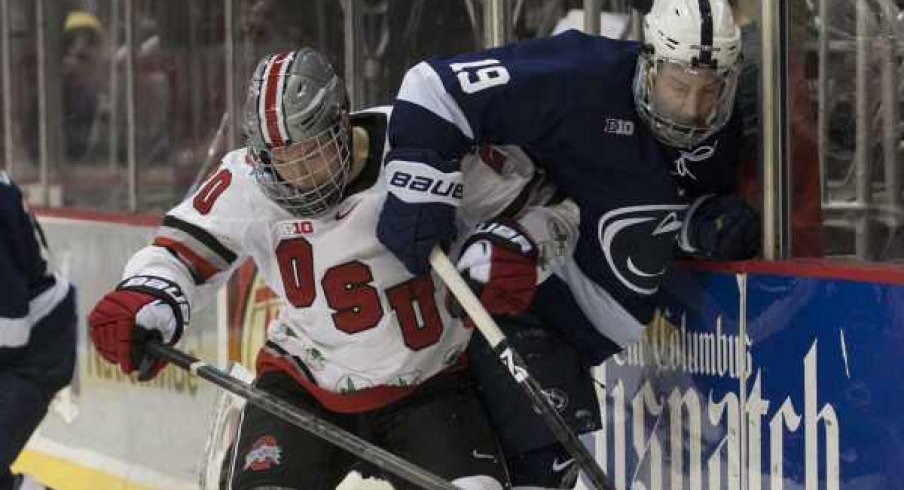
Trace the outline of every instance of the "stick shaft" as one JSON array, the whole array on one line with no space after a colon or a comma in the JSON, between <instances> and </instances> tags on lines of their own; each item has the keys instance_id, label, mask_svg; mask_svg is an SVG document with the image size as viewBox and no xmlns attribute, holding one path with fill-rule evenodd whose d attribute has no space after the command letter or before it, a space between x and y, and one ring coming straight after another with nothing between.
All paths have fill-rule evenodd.
<instances>
[{"instance_id":1,"label":"stick shaft","mask_svg":"<svg viewBox=\"0 0 904 490\"><path fill-rule=\"evenodd\" d=\"M443 251L436 246L431 253L430 262L434 270L443 281L486 340L501 362L530 399L532 403L557 439L575 460L590 480L594 487L600 490L614 490L613 486L608 482L608 478L594 458L557 411L553 408L538 382L531 376L521 356L509 346L506 337Z\"/></svg>"},{"instance_id":2,"label":"stick shaft","mask_svg":"<svg viewBox=\"0 0 904 490\"><path fill-rule=\"evenodd\" d=\"M333 444L410 482L423 488L451 490L457 489L451 483L416 465L360 438L298 407L292 405L266 392L247 384L200 360L170 346L153 341L147 344L147 350L153 356L163 359L204 379L238 396L245 398L247 402L304 430Z\"/></svg>"}]
</instances>

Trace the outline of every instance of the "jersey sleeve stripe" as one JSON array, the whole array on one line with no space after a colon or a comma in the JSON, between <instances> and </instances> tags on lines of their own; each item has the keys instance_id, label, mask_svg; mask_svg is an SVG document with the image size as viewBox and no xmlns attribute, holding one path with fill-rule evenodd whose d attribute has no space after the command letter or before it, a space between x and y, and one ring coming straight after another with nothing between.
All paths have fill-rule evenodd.
<instances>
[{"instance_id":1,"label":"jersey sleeve stripe","mask_svg":"<svg viewBox=\"0 0 904 490\"><path fill-rule=\"evenodd\" d=\"M388 127L388 134L389 142L392 148L430 148L444 158L457 160L473 146L473 142L463 135L457 127L421 106L405 101L397 101L393 110L393 116Z\"/></svg>"},{"instance_id":2,"label":"jersey sleeve stripe","mask_svg":"<svg viewBox=\"0 0 904 490\"><path fill-rule=\"evenodd\" d=\"M27 344L29 340L31 329L55 309L66 298L71 288L70 284L57 275L53 286L47 289L29 301L28 312L25 317L9 318L0 317L0 347L21 347Z\"/></svg>"},{"instance_id":3,"label":"jersey sleeve stripe","mask_svg":"<svg viewBox=\"0 0 904 490\"><path fill-rule=\"evenodd\" d=\"M227 270L231 265L225 261L191 236L173 228L160 228L155 236L155 239L162 238L178 243L192 251L196 255L200 257L212 266L218 270ZM190 266L187 262L185 265Z\"/></svg>"},{"instance_id":4,"label":"jersey sleeve stripe","mask_svg":"<svg viewBox=\"0 0 904 490\"><path fill-rule=\"evenodd\" d=\"M30 336L30 325L25 317L19 318L0 318L0 348L21 347L27 344Z\"/></svg>"},{"instance_id":5,"label":"jersey sleeve stripe","mask_svg":"<svg viewBox=\"0 0 904 490\"><path fill-rule=\"evenodd\" d=\"M158 234L168 228L182 232L202 244L229 266L235 262L237 255L208 232L197 226L170 215L164 217L161 228Z\"/></svg>"},{"instance_id":6,"label":"jersey sleeve stripe","mask_svg":"<svg viewBox=\"0 0 904 490\"><path fill-rule=\"evenodd\" d=\"M474 140L474 133L469 122L461 108L455 100L446 90L439 76L430 65L425 62L421 62L406 73L396 99L405 101L420 106L453 125L465 136L470 140Z\"/></svg>"},{"instance_id":7,"label":"jersey sleeve stripe","mask_svg":"<svg viewBox=\"0 0 904 490\"><path fill-rule=\"evenodd\" d=\"M216 267L185 245L177 241L161 236L156 236L153 242L153 245L165 248L174 254L181 262L187 266L197 284L202 284L221 270Z\"/></svg>"}]
</instances>

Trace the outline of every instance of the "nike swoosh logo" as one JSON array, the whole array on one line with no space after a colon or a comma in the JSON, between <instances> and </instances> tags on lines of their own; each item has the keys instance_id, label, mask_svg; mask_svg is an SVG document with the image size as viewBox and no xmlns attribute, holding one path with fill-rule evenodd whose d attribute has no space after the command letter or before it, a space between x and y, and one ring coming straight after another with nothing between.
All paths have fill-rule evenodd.
<instances>
[{"instance_id":1,"label":"nike swoosh logo","mask_svg":"<svg viewBox=\"0 0 904 490\"><path fill-rule=\"evenodd\" d=\"M357 201L344 211L337 211L337 212L334 219L338 221L343 219L351 213L360 202L361 201Z\"/></svg>"},{"instance_id":2,"label":"nike swoosh logo","mask_svg":"<svg viewBox=\"0 0 904 490\"><path fill-rule=\"evenodd\" d=\"M476 449L472 451L472 456L477 459L490 459L494 460L496 459L494 455L478 452Z\"/></svg>"},{"instance_id":3,"label":"nike swoosh logo","mask_svg":"<svg viewBox=\"0 0 904 490\"><path fill-rule=\"evenodd\" d=\"M560 464L557 457L552 463L552 467L553 471L557 473L560 472L575 462L574 458L569 459L561 463Z\"/></svg>"}]
</instances>

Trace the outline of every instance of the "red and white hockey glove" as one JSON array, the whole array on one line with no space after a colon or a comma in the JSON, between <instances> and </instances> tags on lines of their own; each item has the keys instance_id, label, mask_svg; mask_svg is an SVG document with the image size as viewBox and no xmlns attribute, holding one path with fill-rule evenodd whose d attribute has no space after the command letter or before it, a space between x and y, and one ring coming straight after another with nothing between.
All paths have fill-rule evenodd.
<instances>
[{"instance_id":1,"label":"red and white hockey glove","mask_svg":"<svg viewBox=\"0 0 904 490\"><path fill-rule=\"evenodd\" d=\"M533 300L537 284L537 272L538 250L532 239L514 221L493 221L480 224L475 231L463 244L457 268L472 287L489 313L496 315L516 315L526 310Z\"/></svg>"},{"instance_id":2,"label":"red and white hockey glove","mask_svg":"<svg viewBox=\"0 0 904 490\"><path fill-rule=\"evenodd\" d=\"M171 345L178 341L189 318L189 305L179 286L175 283L165 279L149 276L135 276L125 280L113 291L104 296L95 306L88 317L91 338L99 354L107 361L119 365L122 371L128 374L138 369L145 354L144 344L149 340L157 338ZM153 378L167 363L158 360L148 374Z\"/></svg>"}]
</instances>

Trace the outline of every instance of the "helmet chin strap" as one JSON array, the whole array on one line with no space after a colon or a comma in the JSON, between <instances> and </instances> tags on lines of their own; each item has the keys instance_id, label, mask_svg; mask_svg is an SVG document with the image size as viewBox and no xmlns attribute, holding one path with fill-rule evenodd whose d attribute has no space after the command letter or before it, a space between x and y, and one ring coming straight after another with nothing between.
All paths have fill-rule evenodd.
<instances>
[{"instance_id":1,"label":"helmet chin strap","mask_svg":"<svg viewBox=\"0 0 904 490\"><path fill-rule=\"evenodd\" d=\"M349 182L353 182L358 177L365 167L369 156L369 134L365 129L357 126L353 126L351 138L352 142L352 162L349 174Z\"/></svg>"}]
</instances>

